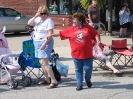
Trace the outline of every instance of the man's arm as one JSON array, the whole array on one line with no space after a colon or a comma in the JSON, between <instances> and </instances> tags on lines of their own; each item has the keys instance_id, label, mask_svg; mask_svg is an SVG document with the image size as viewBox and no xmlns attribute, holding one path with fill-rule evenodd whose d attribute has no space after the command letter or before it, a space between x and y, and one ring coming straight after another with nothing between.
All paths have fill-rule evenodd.
<instances>
[{"instance_id":1,"label":"man's arm","mask_svg":"<svg viewBox=\"0 0 133 99\"><path fill-rule=\"evenodd\" d=\"M93 27L94 24L93 24L91 16L91 7L89 7L88 10L88 15L89 21L89 25Z\"/></svg>"},{"instance_id":2,"label":"man's arm","mask_svg":"<svg viewBox=\"0 0 133 99\"><path fill-rule=\"evenodd\" d=\"M89 15L88 13L89 23L93 23L91 17L90 13Z\"/></svg>"}]
</instances>

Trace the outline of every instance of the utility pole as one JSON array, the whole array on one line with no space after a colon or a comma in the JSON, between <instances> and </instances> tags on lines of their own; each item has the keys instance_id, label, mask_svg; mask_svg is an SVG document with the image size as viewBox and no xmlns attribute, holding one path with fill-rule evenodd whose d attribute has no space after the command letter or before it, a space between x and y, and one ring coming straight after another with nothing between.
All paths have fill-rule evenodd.
<instances>
[{"instance_id":1,"label":"utility pole","mask_svg":"<svg viewBox=\"0 0 133 99\"><path fill-rule=\"evenodd\" d=\"M109 35L112 35L112 0L108 0L108 29Z\"/></svg>"}]
</instances>

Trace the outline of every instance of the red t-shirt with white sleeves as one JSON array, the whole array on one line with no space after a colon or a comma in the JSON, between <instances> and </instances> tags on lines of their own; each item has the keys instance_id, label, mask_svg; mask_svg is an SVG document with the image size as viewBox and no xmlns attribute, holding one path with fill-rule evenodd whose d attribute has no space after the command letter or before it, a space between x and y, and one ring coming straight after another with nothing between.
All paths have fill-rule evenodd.
<instances>
[{"instance_id":1,"label":"red t-shirt with white sleeves","mask_svg":"<svg viewBox=\"0 0 133 99\"><path fill-rule=\"evenodd\" d=\"M60 34L61 41L62 40L69 39L70 44L71 48L71 54L73 58L82 59L92 58L93 57L92 52L92 43L91 39L94 40L95 40L95 37L98 36L99 36L99 35L96 30L92 27L86 24L86 26L85 24L82 28L78 28L73 26L69 27L66 29L59 32Z\"/></svg>"}]
</instances>

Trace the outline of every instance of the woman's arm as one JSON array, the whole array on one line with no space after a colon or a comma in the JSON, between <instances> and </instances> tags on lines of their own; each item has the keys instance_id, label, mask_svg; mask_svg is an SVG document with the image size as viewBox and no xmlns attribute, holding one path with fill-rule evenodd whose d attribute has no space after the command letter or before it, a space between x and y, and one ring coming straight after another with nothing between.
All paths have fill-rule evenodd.
<instances>
[{"instance_id":1,"label":"woman's arm","mask_svg":"<svg viewBox=\"0 0 133 99\"><path fill-rule=\"evenodd\" d=\"M51 34L51 36L56 37L58 37L60 35L59 32L57 33Z\"/></svg>"},{"instance_id":2,"label":"woman's arm","mask_svg":"<svg viewBox=\"0 0 133 99\"><path fill-rule=\"evenodd\" d=\"M36 15L32 18L29 20L27 24L31 26L34 26L36 24L34 22L36 18L40 16L40 13L36 13Z\"/></svg>"},{"instance_id":3,"label":"woman's arm","mask_svg":"<svg viewBox=\"0 0 133 99\"><path fill-rule=\"evenodd\" d=\"M50 33L47 37L47 39L49 39L53 36L54 37L58 37L60 35L59 32L57 33Z\"/></svg>"},{"instance_id":4,"label":"woman's arm","mask_svg":"<svg viewBox=\"0 0 133 99\"><path fill-rule=\"evenodd\" d=\"M34 17L30 19L27 24L31 26L34 26L35 25L34 20L37 18Z\"/></svg>"},{"instance_id":5,"label":"woman's arm","mask_svg":"<svg viewBox=\"0 0 133 99\"><path fill-rule=\"evenodd\" d=\"M101 40L100 35L95 37L97 43L101 43Z\"/></svg>"},{"instance_id":6,"label":"woman's arm","mask_svg":"<svg viewBox=\"0 0 133 99\"><path fill-rule=\"evenodd\" d=\"M47 39L49 39L53 36L54 37L58 37L59 35L61 40L69 39L71 36L70 32L71 34L70 29L71 31L72 27L69 27L64 30L61 30L58 32L50 34L47 36Z\"/></svg>"}]
</instances>

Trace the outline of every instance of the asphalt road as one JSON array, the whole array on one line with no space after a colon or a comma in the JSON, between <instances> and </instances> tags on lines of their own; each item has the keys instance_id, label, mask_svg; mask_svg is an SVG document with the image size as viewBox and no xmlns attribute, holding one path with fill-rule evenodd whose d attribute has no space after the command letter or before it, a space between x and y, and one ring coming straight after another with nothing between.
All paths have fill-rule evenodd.
<instances>
[{"instance_id":1,"label":"asphalt road","mask_svg":"<svg viewBox=\"0 0 133 99\"><path fill-rule=\"evenodd\" d=\"M68 75L68 77L62 77L61 82L59 82L59 84L58 88L52 89L46 89L46 86L48 85L41 85L32 84L31 86L23 88L21 84L19 84L18 88L14 90L14 89L11 90L7 88L7 85L0 85L0 99L133 99L132 97L133 91L133 81L132 77L118 77L106 76L108 77L102 76L92 76L92 84L93 84L92 88L87 88L85 81L84 83L83 90L81 91L76 91L76 84L75 75Z\"/></svg>"}]
</instances>

